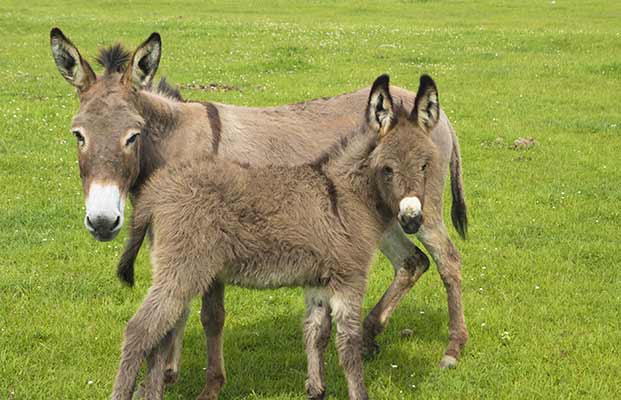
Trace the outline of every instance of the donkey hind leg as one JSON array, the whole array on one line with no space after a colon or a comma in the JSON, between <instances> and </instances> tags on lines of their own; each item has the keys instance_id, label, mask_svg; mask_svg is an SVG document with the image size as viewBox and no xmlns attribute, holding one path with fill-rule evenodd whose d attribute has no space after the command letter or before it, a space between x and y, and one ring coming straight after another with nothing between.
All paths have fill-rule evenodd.
<instances>
[{"instance_id":1,"label":"donkey hind leg","mask_svg":"<svg viewBox=\"0 0 621 400\"><path fill-rule=\"evenodd\" d=\"M325 398L326 384L325 386L324 354L329 343L331 328L331 321L329 299L324 289L305 289L306 316L304 326L304 333L307 356L307 361L308 377L306 383L306 391L309 399L314 400L320 400Z\"/></svg>"},{"instance_id":2,"label":"donkey hind leg","mask_svg":"<svg viewBox=\"0 0 621 400\"><path fill-rule=\"evenodd\" d=\"M364 353L366 357L373 357L380 350L376 338L385 328L392 313L422 275L428 268L430 263L428 258L405 234L397 223L393 223L384 235L380 248L382 252L391 262L395 270L395 275L393 281L380 300L365 319L364 326Z\"/></svg>"},{"instance_id":3,"label":"donkey hind leg","mask_svg":"<svg viewBox=\"0 0 621 400\"><path fill-rule=\"evenodd\" d=\"M340 364L344 370L348 385L349 400L368 400L368 396L364 382L363 364L362 355L362 333L361 320L362 298L364 293L364 289L356 290L339 288L333 292L330 298L330 304L332 312L332 317L336 324L336 345Z\"/></svg>"},{"instance_id":4,"label":"donkey hind leg","mask_svg":"<svg viewBox=\"0 0 621 400\"><path fill-rule=\"evenodd\" d=\"M137 312L127 325L120 364L116 379L112 396L112 400L127 400L131 399L140 366L145 354L149 354L169 332L181 317L190 300L193 293L183 289L178 282L159 282L150 288L146 298Z\"/></svg>"},{"instance_id":5,"label":"donkey hind leg","mask_svg":"<svg viewBox=\"0 0 621 400\"><path fill-rule=\"evenodd\" d=\"M460 354L468 339L468 334L465 321L462 304L461 279L461 258L458 251L448 236L446 228L442 222L431 226L423 225L416 235L430 253L437 265L438 270L445 287L447 294L449 321L449 340L447 348L440 364L440 368L449 368L456 367Z\"/></svg>"},{"instance_id":6,"label":"donkey hind leg","mask_svg":"<svg viewBox=\"0 0 621 400\"><path fill-rule=\"evenodd\" d=\"M190 308L186 307L182 316L176 324L174 329L172 331L172 341L166 362L166 366L164 374L164 382L167 384L173 384L177 381L179 376L180 364L183 342L184 332L190 312Z\"/></svg>"},{"instance_id":7,"label":"donkey hind leg","mask_svg":"<svg viewBox=\"0 0 621 400\"><path fill-rule=\"evenodd\" d=\"M207 358L206 381L204 388L197 398L197 400L214 400L218 398L220 392L226 381L223 352L223 328L225 320L224 295L224 284L219 281L214 281L209 288L203 295L201 313L201 319L206 337Z\"/></svg>"}]
</instances>

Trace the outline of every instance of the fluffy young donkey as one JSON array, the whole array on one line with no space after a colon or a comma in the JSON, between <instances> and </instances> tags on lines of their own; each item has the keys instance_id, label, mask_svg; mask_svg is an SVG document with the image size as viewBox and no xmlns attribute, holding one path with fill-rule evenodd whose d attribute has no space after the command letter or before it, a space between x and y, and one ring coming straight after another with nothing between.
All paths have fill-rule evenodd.
<instances>
[{"instance_id":1,"label":"fluffy young donkey","mask_svg":"<svg viewBox=\"0 0 621 400\"><path fill-rule=\"evenodd\" d=\"M433 79L422 75L413 110L409 111L393 103L389 90L389 77L383 74L374 83L370 93L363 123L337 146L313 162L298 166L253 167L213 157L209 162L173 164L158 171L136 200L128 252L137 251L149 224L155 234L152 249L153 283L142 306L127 325L120 366L112 398L130 400L143 356L147 355L148 365L145 398L162 398L164 365L171 341L171 331L194 296L220 289L227 283L256 288L304 286L307 309L304 331L308 361L307 393L310 399L322 399L325 395L323 354L329 341L331 318L337 325L336 341L339 358L347 379L350 399L368 399L363 379L361 309L372 257L387 226L396 218L407 233L416 233L422 222L426 169L437 155L429 135L439 119L438 93ZM209 338L207 384L199 398L216 399L225 381L221 330Z\"/></svg>"}]
</instances>

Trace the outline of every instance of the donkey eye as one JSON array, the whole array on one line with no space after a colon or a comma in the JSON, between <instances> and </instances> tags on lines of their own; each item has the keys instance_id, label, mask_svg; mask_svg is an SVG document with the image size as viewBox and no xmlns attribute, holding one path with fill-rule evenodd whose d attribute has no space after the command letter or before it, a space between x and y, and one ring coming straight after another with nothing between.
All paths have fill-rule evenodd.
<instances>
[{"instance_id":1,"label":"donkey eye","mask_svg":"<svg viewBox=\"0 0 621 400\"><path fill-rule=\"evenodd\" d=\"M422 171L425 171L428 165L428 163L424 163L422 167L421 168Z\"/></svg>"},{"instance_id":2,"label":"donkey eye","mask_svg":"<svg viewBox=\"0 0 621 400\"><path fill-rule=\"evenodd\" d=\"M134 133L136 134L132 134L129 138L127 138L126 142L126 146L128 146L135 142L137 139L139 135L139 133Z\"/></svg>"},{"instance_id":3,"label":"donkey eye","mask_svg":"<svg viewBox=\"0 0 621 400\"><path fill-rule=\"evenodd\" d=\"M382 169L382 173L384 176L384 177L389 179L392 178L393 174L393 170L392 168L388 166L384 166Z\"/></svg>"},{"instance_id":4,"label":"donkey eye","mask_svg":"<svg viewBox=\"0 0 621 400\"><path fill-rule=\"evenodd\" d=\"M77 140L79 145L82 146L84 145L85 141L85 139L83 135L78 131L74 131L71 133L73 133Z\"/></svg>"}]
</instances>

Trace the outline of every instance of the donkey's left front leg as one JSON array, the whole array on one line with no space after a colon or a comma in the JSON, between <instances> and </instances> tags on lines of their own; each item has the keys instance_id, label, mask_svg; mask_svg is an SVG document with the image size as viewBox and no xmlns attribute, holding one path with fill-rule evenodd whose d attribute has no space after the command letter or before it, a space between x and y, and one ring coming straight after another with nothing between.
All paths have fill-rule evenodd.
<instances>
[{"instance_id":1,"label":"donkey's left front leg","mask_svg":"<svg viewBox=\"0 0 621 400\"><path fill-rule=\"evenodd\" d=\"M131 400L137 375L142 361L145 355L151 353L160 342L170 331L181 317L191 298L190 294L170 282L162 282L151 287L145 300L137 312L127 325L120 364L116 379L112 396L112 400Z\"/></svg>"},{"instance_id":2,"label":"donkey's left front leg","mask_svg":"<svg viewBox=\"0 0 621 400\"><path fill-rule=\"evenodd\" d=\"M380 248L382 252L391 262L395 270L394 279L380 300L365 319L364 324L364 354L368 357L375 355L379 350L379 346L376 341L376 337L384 330L392 313L422 275L429 267L430 263L428 258L405 234L397 223L393 223L384 235Z\"/></svg>"},{"instance_id":3,"label":"donkey's left front leg","mask_svg":"<svg viewBox=\"0 0 621 400\"><path fill-rule=\"evenodd\" d=\"M163 399L165 382L164 380L166 359L170 352L174 339L174 332L171 330L154 348L147 357L147 369L148 371L140 391L134 394L134 399L144 398L146 400L156 400Z\"/></svg>"}]
</instances>

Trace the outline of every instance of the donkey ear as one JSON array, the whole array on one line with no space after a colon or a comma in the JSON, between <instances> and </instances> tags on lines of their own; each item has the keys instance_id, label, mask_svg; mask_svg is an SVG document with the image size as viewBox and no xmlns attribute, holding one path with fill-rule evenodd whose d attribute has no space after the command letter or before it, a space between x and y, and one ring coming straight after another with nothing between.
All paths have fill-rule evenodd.
<instances>
[{"instance_id":1,"label":"donkey ear","mask_svg":"<svg viewBox=\"0 0 621 400\"><path fill-rule=\"evenodd\" d=\"M415 121L424 129L429 132L434 128L438 121L440 113L438 93L435 83L431 77L427 75L421 75L420 82L414 105L410 118Z\"/></svg>"},{"instance_id":2,"label":"donkey ear","mask_svg":"<svg viewBox=\"0 0 621 400\"><path fill-rule=\"evenodd\" d=\"M81 56L78 50L68 38L63 34L61 30L57 28L53 28L50 33L50 42L52 54L56 65L62 76L72 85L77 89L79 93L86 91L96 80L96 76L89 64Z\"/></svg>"},{"instance_id":3,"label":"donkey ear","mask_svg":"<svg viewBox=\"0 0 621 400\"><path fill-rule=\"evenodd\" d=\"M380 138L384 137L392 128L395 124L396 120L394 109L393 100L389 90L389 76L385 74L377 78L373 84L369 96L366 114L369 126L377 131Z\"/></svg>"},{"instance_id":4,"label":"donkey ear","mask_svg":"<svg viewBox=\"0 0 621 400\"><path fill-rule=\"evenodd\" d=\"M156 72L159 65L161 53L161 36L157 33L152 33L147 40L140 45L133 54L129 67L124 73L123 80L126 84L130 84L139 88L144 88L149 86Z\"/></svg>"}]
</instances>

